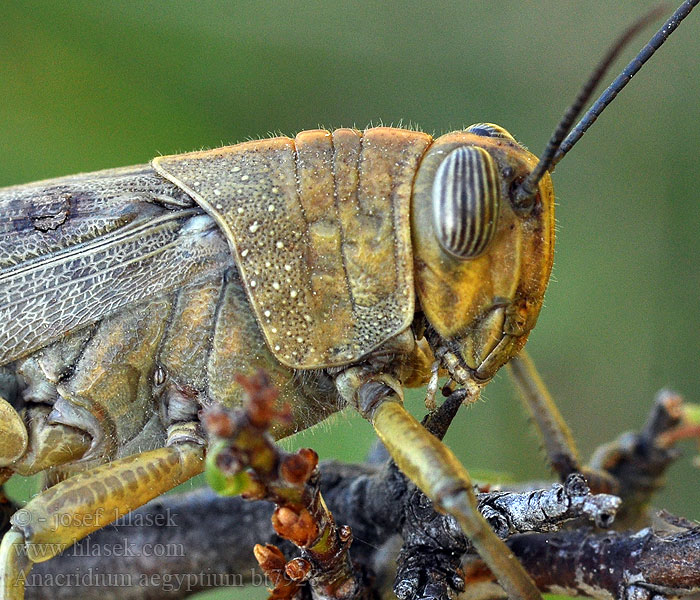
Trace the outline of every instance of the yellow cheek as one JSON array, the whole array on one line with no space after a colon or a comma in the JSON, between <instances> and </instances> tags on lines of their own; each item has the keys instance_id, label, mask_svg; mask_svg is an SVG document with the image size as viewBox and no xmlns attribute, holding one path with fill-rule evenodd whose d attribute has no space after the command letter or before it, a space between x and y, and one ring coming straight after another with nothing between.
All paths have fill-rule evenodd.
<instances>
[{"instance_id":1,"label":"yellow cheek","mask_svg":"<svg viewBox=\"0 0 700 600\"><path fill-rule=\"evenodd\" d=\"M511 335L517 338L526 336L537 319L551 270L553 251L553 196L550 177L545 177L540 185L540 205L529 215L516 214L506 197L501 204L496 231L485 252L476 258L460 260L446 253L438 244L432 217L432 181L439 164L450 151L460 144L479 144L490 150L502 164L516 167L516 173L526 173L535 164L535 158L523 149L507 141L477 137L464 132L450 134L437 139L423 160L415 183L412 210L412 231L415 262L416 289L421 308L433 327L442 338L456 340L462 347L493 346L489 341L494 336ZM483 331L495 306L505 306L505 321L501 332ZM523 346L518 342L513 348Z\"/></svg>"}]
</instances>

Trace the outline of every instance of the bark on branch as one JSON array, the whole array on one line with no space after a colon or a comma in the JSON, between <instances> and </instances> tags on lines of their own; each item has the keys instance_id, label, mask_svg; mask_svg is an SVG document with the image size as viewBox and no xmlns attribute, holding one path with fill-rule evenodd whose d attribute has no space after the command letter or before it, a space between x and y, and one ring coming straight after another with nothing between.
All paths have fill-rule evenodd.
<instances>
[{"instance_id":1,"label":"bark on branch","mask_svg":"<svg viewBox=\"0 0 700 600\"><path fill-rule=\"evenodd\" d=\"M252 549L257 544L274 544L287 556L295 555L295 547L276 536L270 521L275 505L217 496L207 489L187 494L165 496L76 544L57 558L36 566L27 580L27 599L56 599L80 597L88 600L181 598L210 587L254 585L274 587L257 569ZM546 533L512 535L525 530L548 531L559 529L568 518L584 515L600 521L612 508L610 497L592 495L576 478L562 486L526 492L495 492L479 495L480 504L507 541L541 589L608 599L612 595L629 600L645 600L653 596L687 595L700 590L700 529L681 519L665 518L668 532L657 533L649 529L624 533L602 533L582 528ZM371 592L377 595L393 587L401 598L445 598L451 592L463 590L469 598L498 598L502 594L480 562L471 554L463 568L459 564L470 546L449 518L438 514L391 463L354 465L329 462L320 464L320 490L337 523L350 526L354 536L350 553L356 570L376 575ZM604 468L623 483L624 501L632 503L631 519L640 520L653 490L657 488L664 471L676 455L668 442L689 428L676 396L661 394L647 424L640 434L629 434L597 453L595 468ZM437 435L447 428L453 406L447 401L437 415ZM394 562L401 542L396 543L399 532L404 538L398 561ZM399 563L396 581L390 567Z\"/></svg>"},{"instance_id":2,"label":"bark on branch","mask_svg":"<svg viewBox=\"0 0 700 600\"><path fill-rule=\"evenodd\" d=\"M192 593L212 587L253 585L273 587L258 570L252 550L255 544L276 544L290 557L294 548L275 535L269 518L275 507L270 503L220 497L208 489L185 494L167 496L133 513L124 523L101 530L53 560L35 566L27 585L27 599L59 599L76 597L76 592L85 600L183 598ZM700 531L696 527L664 539L649 530L638 533L598 533L576 530L547 534L525 534L510 538L508 543L543 591L565 590L582 595L606 599L621 588L631 593L642 589L673 590L680 596L700 590ZM387 469L330 462L321 465L322 492L337 520L349 525L354 533L352 556L357 565L386 576L386 567L394 562L396 544L390 544L398 529L397 517L391 518L387 509L399 488L389 485L377 490L379 480L387 481ZM443 573L450 588L459 589L464 576L473 595L481 590L482 597L500 597L499 588L472 585L490 581L490 574L472 563L461 577L457 569L460 561L457 553L455 568ZM418 573L426 573L425 565L404 563L405 567L399 589L443 590L442 580L420 582L410 580ZM422 555L431 559L431 576L435 576L435 564L444 565L443 558L455 558L454 550L439 534L431 551ZM430 518L414 513L423 526L442 517L425 506ZM394 579L390 577L377 582L375 591L390 588ZM105 551L128 547L128 556L116 558ZM606 573L623 558L626 569L617 569L613 578ZM466 550L465 540L457 533L451 541ZM440 524L427 530L454 532ZM644 572L644 583L627 575ZM383 511L372 514L372 507L379 505ZM576 578L583 565L585 577ZM152 549L163 548L157 557ZM403 549L412 548L409 541ZM374 518L381 513L387 518Z\"/></svg>"}]
</instances>

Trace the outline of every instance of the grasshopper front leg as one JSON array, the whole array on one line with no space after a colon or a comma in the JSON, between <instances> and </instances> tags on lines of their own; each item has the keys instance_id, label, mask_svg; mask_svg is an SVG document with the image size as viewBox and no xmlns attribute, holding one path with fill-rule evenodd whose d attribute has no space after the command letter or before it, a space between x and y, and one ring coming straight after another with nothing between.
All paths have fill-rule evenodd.
<instances>
[{"instance_id":1,"label":"grasshopper front leg","mask_svg":"<svg viewBox=\"0 0 700 600\"><path fill-rule=\"evenodd\" d=\"M0 597L4 600L23 600L26 577L34 563L46 561L88 534L103 527L161 494L186 481L203 470L203 447L193 443L181 443L124 458L71 477L42 492L11 518L12 527L0 543Z\"/></svg>"},{"instance_id":2,"label":"grasshopper front leg","mask_svg":"<svg viewBox=\"0 0 700 600\"><path fill-rule=\"evenodd\" d=\"M592 490L596 492L614 493L619 486L613 477L604 471L592 469L582 465L573 435L570 430L537 370L533 360L525 350L521 350L519 354L511 359L507 366L508 370L519 390L521 399L531 415L539 432L551 466L563 483L571 473L578 472L584 474Z\"/></svg>"},{"instance_id":3,"label":"grasshopper front leg","mask_svg":"<svg viewBox=\"0 0 700 600\"><path fill-rule=\"evenodd\" d=\"M541 600L541 596L533 581L502 540L498 538L478 511L472 483L467 471L447 446L426 430L403 406L401 387L398 381L389 375L370 375L361 367L353 367L338 375L336 382L341 395L361 413L372 425L400 470L416 484L432 501L436 508L453 516L510 597L522 600Z\"/></svg>"},{"instance_id":4,"label":"grasshopper front leg","mask_svg":"<svg viewBox=\"0 0 700 600\"><path fill-rule=\"evenodd\" d=\"M511 359L507 366L509 372L518 388L521 399L533 418L539 432L549 460L552 467L563 480L572 472L580 471L581 465L577 448L572 434L569 428L539 374L532 359L523 348L519 354Z\"/></svg>"}]
</instances>

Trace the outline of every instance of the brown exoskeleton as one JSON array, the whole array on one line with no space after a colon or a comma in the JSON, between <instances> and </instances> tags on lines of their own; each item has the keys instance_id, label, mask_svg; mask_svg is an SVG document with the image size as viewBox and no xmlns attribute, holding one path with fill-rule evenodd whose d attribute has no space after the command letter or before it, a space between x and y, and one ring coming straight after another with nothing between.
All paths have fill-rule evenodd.
<instances>
[{"instance_id":1,"label":"brown exoskeleton","mask_svg":"<svg viewBox=\"0 0 700 600\"><path fill-rule=\"evenodd\" d=\"M0 465L3 477L51 469L54 483L17 514L0 547L3 598L22 598L22 579L33 563L51 558L59 550L201 471L206 443L198 424L199 409L213 402L234 406L241 395L232 374L265 368L294 410L293 427L275 432L279 437L308 426L349 403L370 420L400 468L442 509L454 515L511 596L539 598L534 584L477 512L467 472L445 446L427 433L401 405L403 387L426 384L436 363L473 399L497 371L521 350L539 314L553 261L553 192L548 171L563 154L561 143L578 110L568 115L540 162L500 127L484 123L434 140L425 133L387 128L303 132L294 139L274 138L205 152L158 158L150 165L101 172L6 189L0 192L0 361L5 399L0 401Z\"/></svg>"}]
</instances>

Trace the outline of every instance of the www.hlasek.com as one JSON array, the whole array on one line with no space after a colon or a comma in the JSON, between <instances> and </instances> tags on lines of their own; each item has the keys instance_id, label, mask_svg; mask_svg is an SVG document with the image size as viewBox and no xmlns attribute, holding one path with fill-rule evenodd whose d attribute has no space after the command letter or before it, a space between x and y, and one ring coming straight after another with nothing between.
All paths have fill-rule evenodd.
<instances>
[{"instance_id":1,"label":"www.hlasek.com","mask_svg":"<svg viewBox=\"0 0 700 600\"><path fill-rule=\"evenodd\" d=\"M144 557L182 557L186 556L184 544L178 543L154 543L136 544L125 537L116 542L104 543L93 543L89 537L74 544L66 543L32 543L32 554L40 559L33 562L40 562L47 560L68 549L71 556L78 557L116 557L121 558ZM15 546L15 552L19 555L24 555L26 549L22 546Z\"/></svg>"},{"instance_id":2,"label":"www.hlasek.com","mask_svg":"<svg viewBox=\"0 0 700 600\"><path fill-rule=\"evenodd\" d=\"M191 592L208 588L256 586L274 587L272 582L255 570L242 574L200 572L196 573L107 573L97 569L89 568L69 573L45 573L31 572L24 577L25 588L58 586L63 587L88 588L153 588L168 592L176 592L180 591Z\"/></svg>"}]
</instances>

